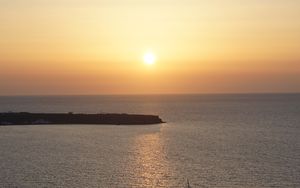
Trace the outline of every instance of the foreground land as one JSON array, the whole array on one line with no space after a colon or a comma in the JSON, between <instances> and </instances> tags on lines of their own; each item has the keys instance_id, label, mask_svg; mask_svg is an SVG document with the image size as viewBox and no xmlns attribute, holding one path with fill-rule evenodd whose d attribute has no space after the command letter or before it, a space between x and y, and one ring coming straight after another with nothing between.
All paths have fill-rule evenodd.
<instances>
[{"instance_id":1,"label":"foreground land","mask_svg":"<svg viewBox=\"0 0 300 188\"><path fill-rule=\"evenodd\" d=\"M62 113L29 113L25 112L15 113L11 112L9 113L0 113L0 125L25 125L48 124L94 124L129 125L140 125L155 124L164 123L159 116L153 115L148 115L126 114L84 114Z\"/></svg>"}]
</instances>

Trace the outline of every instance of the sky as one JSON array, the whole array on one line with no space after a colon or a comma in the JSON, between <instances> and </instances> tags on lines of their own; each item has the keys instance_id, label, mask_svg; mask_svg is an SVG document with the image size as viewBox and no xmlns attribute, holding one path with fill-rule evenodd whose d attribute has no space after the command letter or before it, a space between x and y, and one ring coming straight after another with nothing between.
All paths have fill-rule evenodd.
<instances>
[{"instance_id":1,"label":"sky","mask_svg":"<svg viewBox=\"0 0 300 188\"><path fill-rule=\"evenodd\" d=\"M296 0L212 0L208 1L200 0L42 0L0 0L0 95L52 95L87 94L154 94L183 93L271 93L300 92L300 1ZM156 62L152 65L144 64L143 57L149 50L155 55Z\"/></svg>"}]
</instances>

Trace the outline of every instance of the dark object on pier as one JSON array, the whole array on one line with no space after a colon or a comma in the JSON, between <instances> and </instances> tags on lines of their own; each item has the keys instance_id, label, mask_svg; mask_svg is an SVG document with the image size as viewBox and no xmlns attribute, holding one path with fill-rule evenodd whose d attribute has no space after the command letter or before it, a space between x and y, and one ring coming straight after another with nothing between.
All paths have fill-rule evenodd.
<instances>
[{"instance_id":1,"label":"dark object on pier","mask_svg":"<svg viewBox=\"0 0 300 188\"><path fill-rule=\"evenodd\" d=\"M62 113L30 113L24 112L16 113L10 112L8 113L0 113L0 125L24 125L47 124L100 124L123 125L138 125L157 124L164 123L159 116L153 115L147 115L125 114L84 114Z\"/></svg>"}]
</instances>

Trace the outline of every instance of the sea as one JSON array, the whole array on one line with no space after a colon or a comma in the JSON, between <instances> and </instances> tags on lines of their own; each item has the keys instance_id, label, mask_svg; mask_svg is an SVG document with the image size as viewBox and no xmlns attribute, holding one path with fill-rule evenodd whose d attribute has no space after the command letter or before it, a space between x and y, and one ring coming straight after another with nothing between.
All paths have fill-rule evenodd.
<instances>
[{"instance_id":1,"label":"sea","mask_svg":"<svg viewBox=\"0 0 300 188\"><path fill-rule=\"evenodd\" d=\"M200 95L116 95L72 96L0 96L0 112L38 112L109 113L157 114L167 123L154 125L42 125L0 126L0 187L19 187L23 188L48 187L64 187L68 188L81 187L125 188L130 187L188 187L217 187L240 188L275 187L292 188L300 187L300 94L204 94Z\"/></svg>"}]
</instances>

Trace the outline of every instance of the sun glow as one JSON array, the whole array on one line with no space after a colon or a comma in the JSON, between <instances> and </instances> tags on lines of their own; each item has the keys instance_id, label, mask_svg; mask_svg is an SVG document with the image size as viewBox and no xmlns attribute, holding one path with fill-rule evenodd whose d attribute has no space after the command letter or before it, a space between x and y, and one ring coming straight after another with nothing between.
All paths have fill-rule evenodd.
<instances>
[{"instance_id":1,"label":"sun glow","mask_svg":"<svg viewBox=\"0 0 300 188\"><path fill-rule=\"evenodd\" d=\"M148 65L152 65L155 64L156 60L156 58L155 54L149 51L150 52L146 52L144 55L144 59L143 57L144 61L144 63Z\"/></svg>"}]
</instances>

